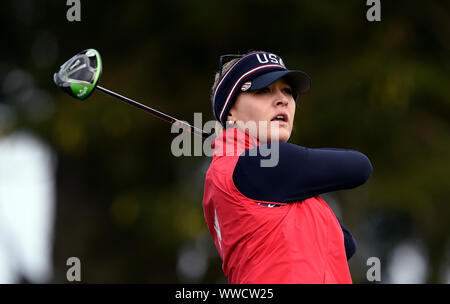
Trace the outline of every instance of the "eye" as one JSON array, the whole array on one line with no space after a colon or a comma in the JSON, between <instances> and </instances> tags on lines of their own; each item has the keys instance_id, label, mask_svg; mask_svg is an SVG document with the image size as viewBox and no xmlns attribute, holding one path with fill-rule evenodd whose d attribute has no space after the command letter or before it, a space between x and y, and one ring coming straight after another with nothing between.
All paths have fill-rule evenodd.
<instances>
[{"instance_id":1,"label":"eye","mask_svg":"<svg viewBox=\"0 0 450 304\"><path fill-rule=\"evenodd\" d=\"M289 87L287 87L283 89L283 93L284 92L289 95L293 96L293 90Z\"/></svg>"}]
</instances>

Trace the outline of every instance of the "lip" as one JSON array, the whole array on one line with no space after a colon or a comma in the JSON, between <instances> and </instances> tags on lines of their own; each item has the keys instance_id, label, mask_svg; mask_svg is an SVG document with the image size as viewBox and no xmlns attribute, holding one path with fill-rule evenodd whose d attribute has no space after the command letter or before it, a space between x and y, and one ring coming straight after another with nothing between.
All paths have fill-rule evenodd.
<instances>
[{"instance_id":1,"label":"lip","mask_svg":"<svg viewBox=\"0 0 450 304\"><path fill-rule=\"evenodd\" d=\"M274 115L270 121L276 121L274 120L277 116L281 115L284 116L285 120L284 121L276 120L280 125L284 125L288 124L289 120L289 116L287 112L283 111L278 112L276 115Z\"/></svg>"}]
</instances>

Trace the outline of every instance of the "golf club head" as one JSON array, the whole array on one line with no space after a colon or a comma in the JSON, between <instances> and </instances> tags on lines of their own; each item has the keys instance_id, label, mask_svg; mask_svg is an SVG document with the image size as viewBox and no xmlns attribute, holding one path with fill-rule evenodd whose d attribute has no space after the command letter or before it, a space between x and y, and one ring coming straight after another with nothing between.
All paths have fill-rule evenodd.
<instances>
[{"instance_id":1,"label":"golf club head","mask_svg":"<svg viewBox=\"0 0 450 304\"><path fill-rule=\"evenodd\" d=\"M86 100L94 90L100 77L102 69L101 57L98 51L94 49L87 49L74 56L66 62L60 67L59 71L54 74L54 81L57 86L73 97L79 100Z\"/></svg>"}]
</instances>

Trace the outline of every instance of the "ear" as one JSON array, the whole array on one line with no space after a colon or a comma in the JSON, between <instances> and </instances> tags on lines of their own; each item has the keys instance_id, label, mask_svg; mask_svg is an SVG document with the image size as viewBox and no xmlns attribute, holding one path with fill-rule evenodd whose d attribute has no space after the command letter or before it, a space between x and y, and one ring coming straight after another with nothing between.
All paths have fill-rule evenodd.
<instances>
[{"instance_id":1,"label":"ear","mask_svg":"<svg viewBox=\"0 0 450 304\"><path fill-rule=\"evenodd\" d=\"M226 121L227 127L229 127L235 124L235 118L234 120L235 115L233 115L234 111L234 108L233 108L228 112Z\"/></svg>"}]
</instances>

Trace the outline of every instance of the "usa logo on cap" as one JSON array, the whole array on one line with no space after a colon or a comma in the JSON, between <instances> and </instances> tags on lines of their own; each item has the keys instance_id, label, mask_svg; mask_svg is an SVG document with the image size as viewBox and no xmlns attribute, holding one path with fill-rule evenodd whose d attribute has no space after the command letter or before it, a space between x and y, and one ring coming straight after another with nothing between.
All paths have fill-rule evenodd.
<instances>
[{"instance_id":1,"label":"usa logo on cap","mask_svg":"<svg viewBox=\"0 0 450 304\"><path fill-rule=\"evenodd\" d=\"M242 86L241 89L242 91L246 91L250 88L252 84L251 81L247 81L249 82L245 82Z\"/></svg>"}]
</instances>

